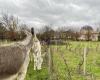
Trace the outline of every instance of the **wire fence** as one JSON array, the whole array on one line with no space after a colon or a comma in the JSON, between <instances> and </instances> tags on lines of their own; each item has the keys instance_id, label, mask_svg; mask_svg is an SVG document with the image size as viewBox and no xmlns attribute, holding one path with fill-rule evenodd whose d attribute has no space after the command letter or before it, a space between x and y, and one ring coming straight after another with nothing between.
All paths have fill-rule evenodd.
<instances>
[{"instance_id":1,"label":"wire fence","mask_svg":"<svg viewBox=\"0 0 100 80\"><path fill-rule=\"evenodd\" d=\"M100 55L100 45L98 44L93 43L92 45L88 44L87 48L86 45L82 45L79 43L74 46L73 44L72 44L68 46L64 45L49 45L46 50L47 50L47 52L46 56L47 56L45 60L47 61L46 63L48 70L48 80L99 80L100 78L100 71L99 73L100 69L100 59L99 61ZM86 53L86 55L84 58L84 54Z\"/></svg>"},{"instance_id":2,"label":"wire fence","mask_svg":"<svg viewBox=\"0 0 100 80\"><path fill-rule=\"evenodd\" d=\"M92 43L86 42L76 42L74 43L71 42L67 43L63 45L54 44L52 45L43 45L42 48L42 54L46 53L45 54L45 56L43 58L42 70L37 70L30 74L31 73L27 73L30 75L34 75L35 76L30 79L25 79L28 80L100 80L100 46L99 42L90 42ZM33 67L33 62L31 66ZM31 68L30 69L29 67L30 71L32 71Z\"/></svg>"}]
</instances>

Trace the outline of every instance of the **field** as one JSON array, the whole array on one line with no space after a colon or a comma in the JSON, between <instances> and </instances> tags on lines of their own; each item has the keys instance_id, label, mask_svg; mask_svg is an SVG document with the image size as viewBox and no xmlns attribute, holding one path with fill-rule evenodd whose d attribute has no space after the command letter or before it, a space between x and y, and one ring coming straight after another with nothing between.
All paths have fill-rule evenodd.
<instances>
[{"instance_id":1,"label":"field","mask_svg":"<svg viewBox=\"0 0 100 80\"><path fill-rule=\"evenodd\" d=\"M34 62L32 62L34 61L30 62L29 68L28 66L28 71L26 76L26 80L100 80L100 42L78 42L74 41L76 42L67 42L70 44L62 45L50 45L49 47L45 46L42 46L42 53L47 52L47 53L44 58L43 67L42 65L42 70L38 70L34 71L33 68ZM86 57L85 70L85 74L84 71L84 49L86 49ZM50 56L47 55L50 54Z\"/></svg>"}]
</instances>

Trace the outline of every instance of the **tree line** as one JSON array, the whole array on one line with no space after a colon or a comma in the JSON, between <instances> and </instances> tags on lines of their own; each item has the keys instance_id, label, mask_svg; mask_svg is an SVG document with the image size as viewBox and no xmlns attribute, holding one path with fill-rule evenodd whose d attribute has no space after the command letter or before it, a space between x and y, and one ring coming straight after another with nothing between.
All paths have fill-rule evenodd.
<instances>
[{"instance_id":1,"label":"tree line","mask_svg":"<svg viewBox=\"0 0 100 80\"><path fill-rule=\"evenodd\" d=\"M38 33L38 38L41 40L47 41L50 40L63 40L64 41L69 40L78 41L83 39L79 39L82 37L85 38L85 41L90 41L94 38L97 37L99 41L100 39L100 32L98 31L94 31L94 30L91 26L87 25L86 25L82 27L81 28L79 31L75 31L77 30L70 28L71 29L67 29L67 27L65 27L59 28L55 30L53 29L49 26L43 26L45 27L41 29L43 30L40 31L40 33Z\"/></svg>"},{"instance_id":2,"label":"tree line","mask_svg":"<svg viewBox=\"0 0 100 80\"><path fill-rule=\"evenodd\" d=\"M18 17L13 16L8 14L3 14L1 18L0 19L0 39L3 40L9 40L14 41L21 40L26 36L23 31L25 28L28 29L27 25L23 24L21 24L18 18Z\"/></svg>"},{"instance_id":3,"label":"tree line","mask_svg":"<svg viewBox=\"0 0 100 80\"><path fill-rule=\"evenodd\" d=\"M68 30L68 27L61 27L55 30L51 27L53 26L47 25L43 26L42 28L38 29L38 31L37 35L39 39L39 40L44 41L49 43L51 41L55 40L59 41L63 40L64 41L69 40L73 40L78 41L80 37L84 34L86 38L87 41L90 41L91 39L91 35L95 35L93 34L94 30L91 26L87 25L86 25L82 27L81 27L80 31L74 31L77 29L73 28L69 28ZM20 23L20 20L18 19L19 18L8 14L3 14L1 18L0 19L0 39L3 40L5 39L14 41L21 40L25 37L25 35L23 31L25 29L29 30L29 27L25 24ZM98 33L98 40L100 40L100 32L96 32L97 35Z\"/></svg>"}]
</instances>

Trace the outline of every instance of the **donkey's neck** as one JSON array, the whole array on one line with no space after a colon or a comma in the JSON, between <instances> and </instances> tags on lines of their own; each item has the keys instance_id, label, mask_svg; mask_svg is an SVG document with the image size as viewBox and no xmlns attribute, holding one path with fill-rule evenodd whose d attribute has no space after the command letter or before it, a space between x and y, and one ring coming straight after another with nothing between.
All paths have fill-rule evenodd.
<instances>
[{"instance_id":1,"label":"donkey's neck","mask_svg":"<svg viewBox=\"0 0 100 80\"><path fill-rule=\"evenodd\" d=\"M19 42L21 46L22 45L24 46L28 49L30 49L31 48L33 43L32 39L32 35L28 33L27 35L26 33L26 37L23 41Z\"/></svg>"}]
</instances>

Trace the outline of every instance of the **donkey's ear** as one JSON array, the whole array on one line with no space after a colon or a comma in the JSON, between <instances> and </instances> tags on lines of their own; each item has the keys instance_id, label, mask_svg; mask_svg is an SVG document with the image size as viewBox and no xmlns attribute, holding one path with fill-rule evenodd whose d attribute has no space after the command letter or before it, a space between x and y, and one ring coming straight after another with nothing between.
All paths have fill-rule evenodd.
<instances>
[{"instance_id":1,"label":"donkey's ear","mask_svg":"<svg viewBox=\"0 0 100 80\"><path fill-rule=\"evenodd\" d=\"M32 26L31 30L31 34L34 35L34 28Z\"/></svg>"}]
</instances>

